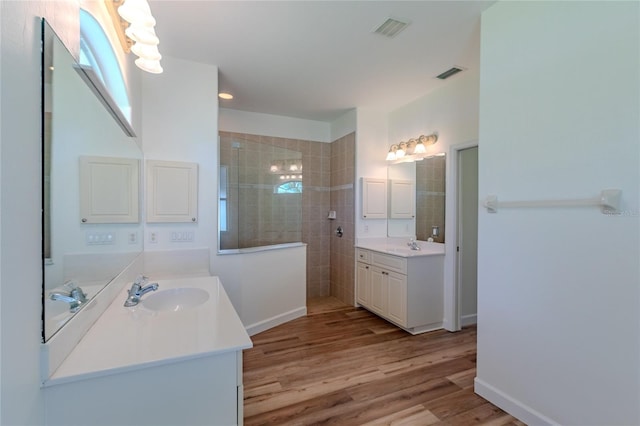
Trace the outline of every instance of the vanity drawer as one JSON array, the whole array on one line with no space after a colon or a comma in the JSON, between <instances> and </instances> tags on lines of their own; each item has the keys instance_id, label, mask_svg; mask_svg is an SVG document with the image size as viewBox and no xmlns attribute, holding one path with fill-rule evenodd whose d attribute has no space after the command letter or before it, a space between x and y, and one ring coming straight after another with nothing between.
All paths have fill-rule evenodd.
<instances>
[{"instance_id":1,"label":"vanity drawer","mask_svg":"<svg viewBox=\"0 0 640 426\"><path fill-rule=\"evenodd\" d=\"M373 265L386 269L398 272L406 275L407 267L407 261L405 258L383 254L376 252L370 252L371 259L370 262Z\"/></svg>"},{"instance_id":2,"label":"vanity drawer","mask_svg":"<svg viewBox=\"0 0 640 426\"><path fill-rule=\"evenodd\" d=\"M371 253L370 251L358 248L356 251L356 257L357 261L368 263L372 262L371 261Z\"/></svg>"}]
</instances>

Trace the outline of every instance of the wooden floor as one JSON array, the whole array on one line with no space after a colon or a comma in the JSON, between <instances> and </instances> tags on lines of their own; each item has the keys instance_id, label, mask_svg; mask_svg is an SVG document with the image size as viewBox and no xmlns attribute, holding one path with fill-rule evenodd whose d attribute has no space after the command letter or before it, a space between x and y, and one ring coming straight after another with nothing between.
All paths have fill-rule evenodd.
<instances>
[{"instance_id":1,"label":"wooden floor","mask_svg":"<svg viewBox=\"0 0 640 426\"><path fill-rule=\"evenodd\" d=\"M309 300L308 315L252 337L254 348L244 352L244 425L309 425L328 424L351 425L525 425L473 393L473 380L475 376L476 330L473 326L457 333L438 331L412 336L365 310L347 306L332 298Z\"/></svg>"}]
</instances>

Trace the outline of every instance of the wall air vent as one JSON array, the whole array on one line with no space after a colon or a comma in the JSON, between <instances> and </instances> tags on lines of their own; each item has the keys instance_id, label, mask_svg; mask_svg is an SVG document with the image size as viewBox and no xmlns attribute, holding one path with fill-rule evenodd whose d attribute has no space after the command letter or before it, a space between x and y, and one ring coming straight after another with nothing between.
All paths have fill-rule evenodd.
<instances>
[{"instance_id":1,"label":"wall air vent","mask_svg":"<svg viewBox=\"0 0 640 426\"><path fill-rule=\"evenodd\" d=\"M463 71L463 69L458 67L453 67L448 70L438 75L436 78L443 80L448 78L462 71Z\"/></svg>"},{"instance_id":2,"label":"wall air vent","mask_svg":"<svg viewBox=\"0 0 640 426\"><path fill-rule=\"evenodd\" d=\"M394 37L410 24L407 22L402 21L392 18L387 18L384 23L383 23L374 30L373 29L373 33L379 34L390 38Z\"/></svg>"}]
</instances>

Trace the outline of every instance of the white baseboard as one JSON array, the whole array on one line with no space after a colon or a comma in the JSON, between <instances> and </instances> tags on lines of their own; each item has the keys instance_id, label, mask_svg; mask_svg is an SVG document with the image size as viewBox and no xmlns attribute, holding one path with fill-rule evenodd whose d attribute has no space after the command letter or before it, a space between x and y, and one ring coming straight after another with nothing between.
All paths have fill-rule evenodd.
<instances>
[{"instance_id":1,"label":"white baseboard","mask_svg":"<svg viewBox=\"0 0 640 426\"><path fill-rule=\"evenodd\" d=\"M461 316L461 326L463 327L471 325L477 324L477 314L468 314L470 315L465 315Z\"/></svg>"},{"instance_id":2,"label":"white baseboard","mask_svg":"<svg viewBox=\"0 0 640 426\"><path fill-rule=\"evenodd\" d=\"M248 334L251 336L282 324L297 318L305 316L307 314L307 310L306 306L303 306L276 316L267 319L250 325L245 327Z\"/></svg>"},{"instance_id":3,"label":"white baseboard","mask_svg":"<svg viewBox=\"0 0 640 426\"><path fill-rule=\"evenodd\" d=\"M511 397L494 387L476 377L474 380L474 389L475 393L497 406L526 424L539 426L554 425L558 424L530 407Z\"/></svg>"}]
</instances>

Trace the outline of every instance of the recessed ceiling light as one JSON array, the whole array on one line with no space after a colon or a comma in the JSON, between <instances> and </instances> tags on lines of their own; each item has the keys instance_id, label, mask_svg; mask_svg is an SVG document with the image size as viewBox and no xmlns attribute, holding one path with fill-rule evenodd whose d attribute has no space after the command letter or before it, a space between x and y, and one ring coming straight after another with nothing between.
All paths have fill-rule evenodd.
<instances>
[{"instance_id":1,"label":"recessed ceiling light","mask_svg":"<svg viewBox=\"0 0 640 426\"><path fill-rule=\"evenodd\" d=\"M233 95L228 93L222 92L218 95L220 99L229 100L233 99Z\"/></svg>"}]
</instances>

